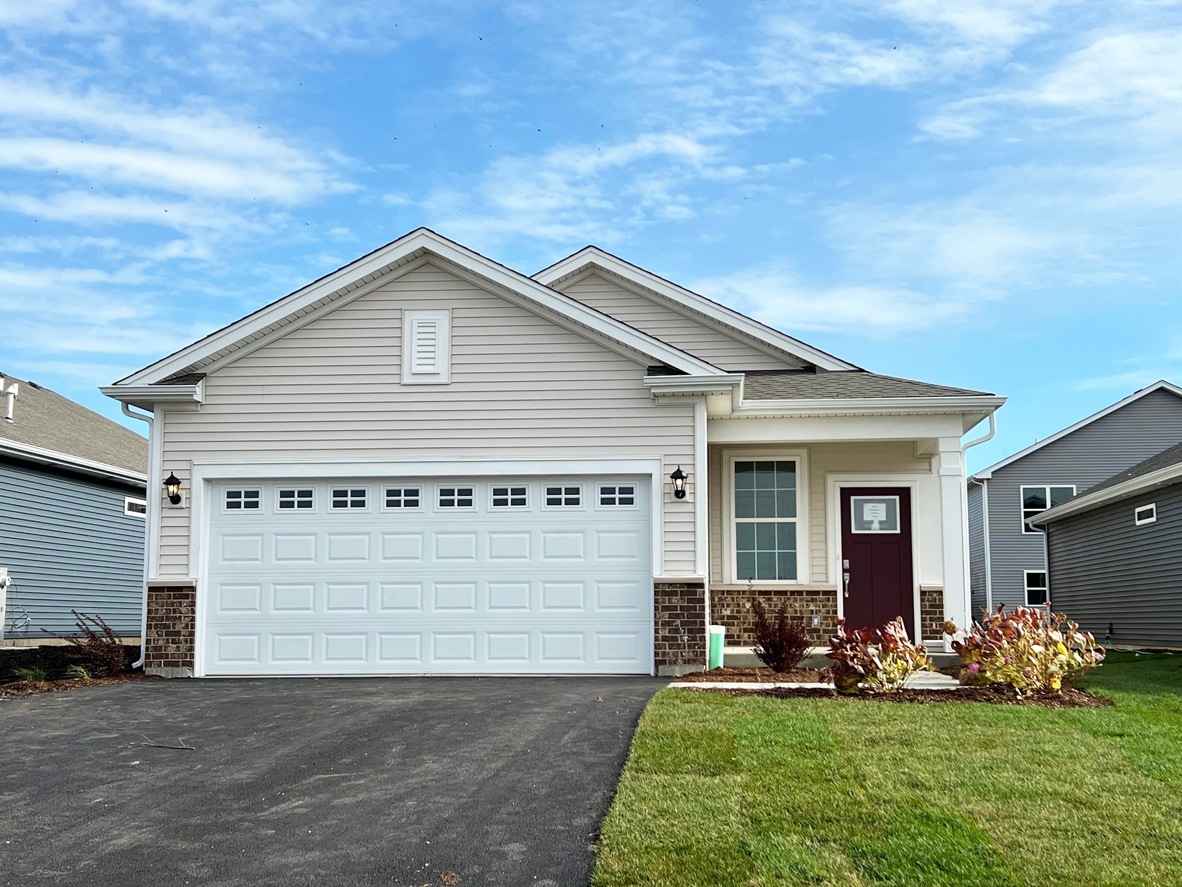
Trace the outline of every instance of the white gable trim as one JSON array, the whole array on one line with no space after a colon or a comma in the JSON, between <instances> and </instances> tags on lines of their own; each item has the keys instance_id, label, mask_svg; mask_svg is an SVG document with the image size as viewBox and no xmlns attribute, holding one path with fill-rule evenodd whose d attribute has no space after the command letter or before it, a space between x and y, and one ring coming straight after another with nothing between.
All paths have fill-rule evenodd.
<instances>
[{"instance_id":1,"label":"white gable trim","mask_svg":"<svg viewBox=\"0 0 1182 887\"><path fill-rule=\"evenodd\" d=\"M1154 392L1161 390L1167 391L1182 398L1182 388L1164 380L1162 380L1138 391L1068 427L1039 441L972 475L968 480L990 479L993 473L1030 454Z\"/></svg>"},{"instance_id":2,"label":"white gable trim","mask_svg":"<svg viewBox=\"0 0 1182 887\"><path fill-rule=\"evenodd\" d=\"M1092 510L1100 506L1122 499L1128 498L1159 487L1176 483L1182 479L1182 462L1133 478L1091 494L1085 493L1053 508L1045 510L1029 520L1032 524L1043 526L1073 514Z\"/></svg>"},{"instance_id":3,"label":"white gable trim","mask_svg":"<svg viewBox=\"0 0 1182 887\"><path fill-rule=\"evenodd\" d=\"M712 365L581 303L422 227L121 380L111 387L155 384L177 373L198 371L228 355L265 338L342 297L387 275L393 269L430 253L477 276L482 280L514 293L531 304L569 319L583 328L614 341L646 357L692 375L717 375L720 371Z\"/></svg>"},{"instance_id":4,"label":"white gable trim","mask_svg":"<svg viewBox=\"0 0 1182 887\"><path fill-rule=\"evenodd\" d=\"M709 320L731 335L736 331L756 342L826 370L856 370L860 368L765 325L741 313L682 287L593 246L589 246L535 274L534 279L551 287L563 280L593 268L600 269L648 291L682 309Z\"/></svg>"}]
</instances>

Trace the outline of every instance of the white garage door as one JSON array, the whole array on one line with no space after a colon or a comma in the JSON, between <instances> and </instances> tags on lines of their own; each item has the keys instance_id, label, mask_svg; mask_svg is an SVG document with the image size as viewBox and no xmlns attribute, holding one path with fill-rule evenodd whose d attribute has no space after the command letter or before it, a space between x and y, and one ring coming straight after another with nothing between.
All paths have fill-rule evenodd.
<instances>
[{"instance_id":1,"label":"white garage door","mask_svg":"<svg viewBox=\"0 0 1182 887\"><path fill-rule=\"evenodd\" d=\"M205 675L455 673L650 673L652 663L651 532L648 481L642 478L494 479L234 482L213 485L202 640Z\"/></svg>"}]
</instances>

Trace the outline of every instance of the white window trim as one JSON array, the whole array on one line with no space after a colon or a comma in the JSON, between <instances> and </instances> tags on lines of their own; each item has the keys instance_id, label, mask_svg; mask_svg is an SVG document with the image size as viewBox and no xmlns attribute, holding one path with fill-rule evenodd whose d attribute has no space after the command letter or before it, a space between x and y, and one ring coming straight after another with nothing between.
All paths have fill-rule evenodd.
<instances>
[{"instance_id":1,"label":"white window trim","mask_svg":"<svg viewBox=\"0 0 1182 887\"><path fill-rule=\"evenodd\" d=\"M255 513L264 513L263 503L264 504L263 493L261 487L253 486L239 486L223 489L221 497L221 511L225 514L239 514L248 512ZM243 507L235 508L228 508L226 494L233 491L239 491L244 494L247 492L258 492L258 506L254 508L245 508L245 497L241 500Z\"/></svg>"},{"instance_id":2,"label":"white window trim","mask_svg":"<svg viewBox=\"0 0 1182 887\"><path fill-rule=\"evenodd\" d=\"M147 519L147 500L139 497L124 497L124 516L131 516L143 519ZM130 510L131 504L137 504L143 506L145 512L138 512Z\"/></svg>"},{"instance_id":3,"label":"white window trim","mask_svg":"<svg viewBox=\"0 0 1182 887\"><path fill-rule=\"evenodd\" d=\"M402 384L448 384L450 380L451 356L451 309L434 309L428 310L404 309L402 313ZM418 321L436 321L439 332L437 358L438 371L433 373L415 372L414 365L413 329Z\"/></svg>"},{"instance_id":4,"label":"white window trim","mask_svg":"<svg viewBox=\"0 0 1182 887\"><path fill-rule=\"evenodd\" d=\"M1045 593L1047 604L1051 599L1049 588L1049 571L1045 569L1035 569L1033 570L1023 570L1023 596L1024 606L1035 607L1045 606L1045 604L1033 604L1029 602L1028 595L1030 588L1028 578L1030 574L1039 573L1043 574L1045 583L1041 588Z\"/></svg>"},{"instance_id":5,"label":"white window trim","mask_svg":"<svg viewBox=\"0 0 1182 887\"><path fill-rule=\"evenodd\" d=\"M490 511L499 512L505 511L530 510L530 501L533 495L532 484L524 482L497 482L488 485L488 506ZM503 498L513 499L512 489L525 489L525 503L521 505L498 505L494 504L496 488L505 488L509 494Z\"/></svg>"},{"instance_id":6,"label":"white window trim","mask_svg":"<svg viewBox=\"0 0 1182 887\"><path fill-rule=\"evenodd\" d=\"M1024 498L1024 490L1030 488L1042 488L1046 497L1047 507L1044 511L1052 507L1050 500L1050 488L1055 487L1071 488L1073 497L1078 494L1078 488L1076 484L1058 483L1049 483L1043 484L1035 483L1019 484L1019 516L1021 524L1021 531L1023 535L1043 535L1043 531L1029 528L1025 517Z\"/></svg>"},{"instance_id":7,"label":"white window trim","mask_svg":"<svg viewBox=\"0 0 1182 887\"><path fill-rule=\"evenodd\" d=\"M380 511L388 513L400 513L407 512L414 513L424 511L424 499L427 493L427 487L420 483L404 483L400 484L389 483L381 485L379 501ZM396 507L387 505L387 490L394 488L402 490L413 489L418 490L418 506L408 506L404 505Z\"/></svg>"},{"instance_id":8,"label":"white window trim","mask_svg":"<svg viewBox=\"0 0 1182 887\"><path fill-rule=\"evenodd\" d=\"M785 449L748 451L727 449L723 452L724 475L722 479L722 505L724 556L724 574L732 584L745 584L747 579L738 577L734 509L734 463L738 461L792 461L796 462L797 488L796 514L797 536L797 578L793 580L756 580L759 586L786 587L811 584L811 519L808 506L808 449Z\"/></svg>"},{"instance_id":9,"label":"white window trim","mask_svg":"<svg viewBox=\"0 0 1182 887\"><path fill-rule=\"evenodd\" d=\"M275 488L275 502L274 506L276 514L291 512L296 513L300 512L309 513L316 513L317 492L315 486L301 486L277 485ZM280 492L291 490L298 492L305 490L311 490L312 494L312 504L310 508L298 508L298 502L302 500L297 497L292 500L293 504L291 508L281 508L280 504L281 500Z\"/></svg>"},{"instance_id":10,"label":"white window trim","mask_svg":"<svg viewBox=\"0 0 1182 887\"><path fill-rule=\"evenodd\" d=\"M371 511L373 496L373 491L367 484L346 483L329 483L326 487L326 495L329 512L363 514ZM347 503L352 501L351 491L357 489L364 489L364 504L361 508L349 505L339 506L334 503L334 489L343 489L347 491L346 499Z\"/></svg>"},{"instance_id":11,"label":"white window trim","mask_svg":"<svg viewBox=\"0 0 1182 887\"><path fill-rule=\"evenodd\" d=\"M563 482L559 484L549 483L541 483L540 488L540 509L544 511L570 511L577 510L581 511L587 509L587 498L585 485L580 481L574 482ZM562 498L566 498L565 489L577 486L579 490L579 505L564 504L560 505L552 505L548 504L547 488L552 486L560 486L564 491Z\"/></svg>"},{"instance_id":12,"label":"white window trim","mask_svg":"<svg viewBox=\"0 0 1182 887\"><path fill-rule=\"evenodd\" d=\"M438 483L434 486L432 506L434 512L444 514L474 512L479 510L479 503L480 485L475 483ZM455 498L461 498L458 494L459 489L471 489L472 504L468 506L444 506L439 503L442 489L451 489L456 490L457 494Z\"/></svg>"},{"instance_id":13,"label":"white window trim","mask_svg":"<svg viewBox=\"0 0 1182 887\"><path fill-rule=\"evenodd\" d=\"M639 490L635 482L627 481L600 480L594 483L594 498L593 509L612 512L634 510L639 509ZM601 489L606 486L611 486L617 489L621 486L633 486L633 505L621 505L615 504L607 505L601 504ZM616 499L620 495L617 491Z\"/></svg>"},{"instance_id":14,"label":"white window trim","mask_svg":"<svg viewBox=\"0 0 1182 887\"><path fill-rule=\"evenodd\" d=\"M1135 526L1141 526L1155 523L1157 519L1156 503L1150 503L1134 507L1134 518ZM1150 516L1143 518L1139 517L1139 512L1150 510L1151 512Z\"/></svg>"}]
</instances>

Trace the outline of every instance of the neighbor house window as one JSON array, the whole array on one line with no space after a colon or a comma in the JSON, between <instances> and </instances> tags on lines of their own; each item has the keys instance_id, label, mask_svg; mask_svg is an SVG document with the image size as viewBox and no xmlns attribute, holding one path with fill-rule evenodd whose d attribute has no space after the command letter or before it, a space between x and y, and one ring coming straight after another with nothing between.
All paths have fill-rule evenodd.
<instances>
[{"instance_id":1,"label":"neighbor house window","mask_svg":"<svg viewBox=\"0 0 1182 887\"><path fill-rule=\"evenodd\" d=\"M1022 528L1024 533L1039 533L1027 522L1041 512L1066 502L1076 494L1076 487L1072 485L1025 485L1020 488L1022 513Z\"/></svg>"},{"instance_id":2,"label":"neighbor house window","mask_svg":"<svg viewBox=\"0 0 1182 887\"><path fill-rule=\"evenodd\" d=\"M474 487L440 487L438 491L438 505L442 508L471 508L474 504Z\"/></svg>"},{"instance_id":3,"label":"neighbor house window","mask_svg":"<svg viewBox=\"0 0 1182 887\"><path fill-rule=\"evenodd\" d=\"M610 485L600 485L599 490L599 506L614 507L627 507L634 506L636 501L636 487L632 484L614 484Z\"/></svg>"},{"instance_id":4,"label":"neighbor house window","mask_svg":"<svg viewBox=\"0 0 1182 887\"><path fill-rule=\"evenodd\" d=\"M260 491L256 489L252 490L235 489L225 491L224 506L226 510L258 510L260 506Z\"/></svg>"},{"instance_id":5,"label":"neighbor house window","mask_svg":"<svg viewBox=\"0 0 1182 887\"><path fill-rule=\"evenodd\" d=\"M365 509L367 500L367 490L363 488L334 488L331 492L331 506L333 510Z\"/></svg>"},{"instance_id":6,"label":"neighbor house window","mask_svg":"<svg viewBox=\"0 0 1182 887\"><path fill-rule=\"evenodd\" d=\"M581 503L581 486L546 486L546 507L578 507Z\"/></svg>"},{"instance_id":7,"label":"neighbor house window","mask_svg":"<svg viewBox=\"0 0 1182 887\"><path fill-rule=\"evenodd\" d=\"M310 488L303 489L278 489L277 504L279 510L311 510L314 506L314 490Z\"/></svg>"},{"instance_id":8,"label":"neighbor house window","mask_svg":"<svg viewBox=\"0 0 1182 887\"><path fill-rule=\"evenodd\" d=\"M491 490L491 504L493 508L522 507L527 507L527 486L493 486Z\"/></svg>"},{"instance_id":9,"label":"neighbor house window","mask_svg":"<svg viewBox=\"0 0 1182 887\"><path fill-rule=\"evenodd\" d=\"M124 514L129 516L146 517L147 513L147 505L146 500L132 497L125 497L124 502Z\"/></svg>"},{"instance_id":10,"label":"neighbor house window","mask_svg":"<svg viewBox=\"0 0 1182 887\"><path fill-rule=\"evenodd\" d=\"M792 460L740 460L733 463L733 509L735 556L735 578L739 581L795 581L798 577L798 563L797 462Z\"/></svg>"},{"instance_id":11,"label":"neighbor house window","mask_svg":"<svg viewBox=\"0 0 1182 887\"><path fill-rule=\"evenodd\" d=\"M1156 507L1156 503L1146 505L1137 507L1134 511L1135 526L1139 526L1156 522L1157 518Z\"/></svg>"},{"instance_id":12,"label":"neighbor house window","mask_svg":"<svg viewBox=\"0 0 1182 887\"><path fill-rule=\"evenodd\" d=\"M421 497L421 491L419 487L393 487L385 489L385 507L391 509L416 509L420 507Z\"/></svg>"},{"instance_id":13,"label":"neighbor house window","mask_svg":"<svg viewBox=\"0 0 1182 887\"><path fill-rule=\"evenodd\" d=\"M1027 605L1034 606L1046 604L1049 600L1047 575L1045 571L1029 571L1024 571L1025 601Z\"/></svg>"}]
</instances>

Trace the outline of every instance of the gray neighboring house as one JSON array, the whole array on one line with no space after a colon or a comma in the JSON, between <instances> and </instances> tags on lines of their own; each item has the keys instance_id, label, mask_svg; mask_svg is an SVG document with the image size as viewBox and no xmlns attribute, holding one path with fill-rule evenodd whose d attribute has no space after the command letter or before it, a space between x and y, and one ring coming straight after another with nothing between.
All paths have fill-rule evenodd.
<instances>
[{"instance_id":1,"label":"gray neighboring house","mask_svg":"<svg viewBox=\"0 0 1182 887\"><path fill-rule=\"evenodd\" d=\"M1182 388L1161 380L969 477L968 510L971 602L974 616L1003 602L1008 606L1043 603L1049 596L1049 584L1044 533L1027 523L1042 511L1061 504L1112 476L1182 441Z\"/></svg>"},{"instance_id":2,"label":"gray neighboring house","mask_svg":"<svg viewBox=\"0 0 1182 887\"><path fill-rule=\"evenodd\" d=\"M1104 481L1071 500L1033 519L1046 533L1052 576L1051 591L1056 609L1064 611L1108 645L1182 649L1182 444L1178 444Z\"/></svg>"},{"instance_id":3,"label":"gray neighboring house","mask_svg":"<svg viewBox=\"0 0 1182 887\"><path fill-rule=\"evenodd\" d=\"M141 630L146 501L145 492L148 443L142 436L48 389L7 375L0 377L0 575L7 573L6 605L0 621L4 643L19 644L45 640L45 629L58 635L75 632L73 610L101 616L123 637L139 637Z\"/></svg>"}]
</instances>

